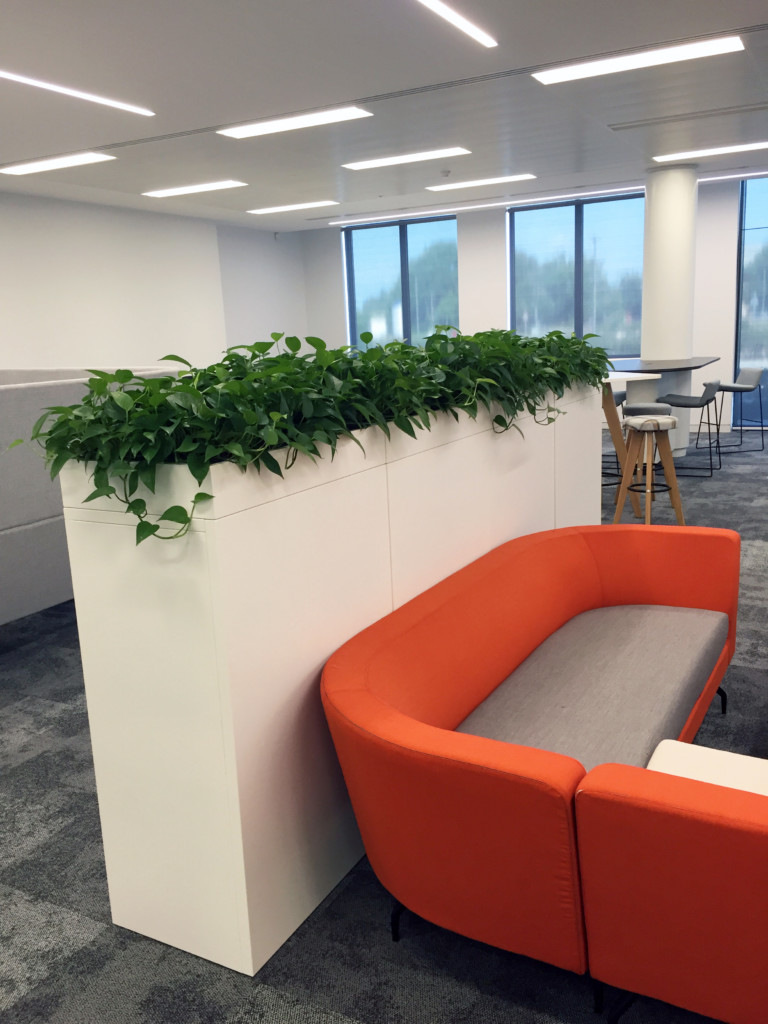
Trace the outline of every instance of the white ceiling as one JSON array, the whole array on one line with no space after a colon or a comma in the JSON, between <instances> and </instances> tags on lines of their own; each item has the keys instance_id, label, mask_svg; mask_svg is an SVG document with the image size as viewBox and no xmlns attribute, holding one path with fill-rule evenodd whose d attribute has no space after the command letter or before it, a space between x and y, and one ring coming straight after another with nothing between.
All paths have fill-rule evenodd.
<instances>
[{"instance_id":1,"label":"white ceiling","mask_svg":"<svg viewBox=\"0 0 768 1024\"><path fill-rule=\"evenodd\" d=\"M768 139L768 22L766 0L534 0L451 0L451 4L499 40L498 48L485 49L411 0L30 0L4 0L0 9L0 69L151 108L157 115L151 119L0 79L0 166L89 149L112 153L118 159L100 164L21 177L0 176L0 189L202 217L279 232L326 226L331 219L410 211L642 183L655 154ZM745 52L551 86L539 84L529 72L554 64L737 31L744 38ZM375 115L361 120L238 141L215 133L214 128L348 103L360 104ZM354 160L449 146L465 146L472 155L357 173L340 166ZM702 175L768 169L768 150L699 161ZM150 200L141 192L220 179L244 180L249 187L182 197ZM538 180L441 194L425 191L426 185L528 172ZM338 200L339 207L255 217L247 209L325 199Z\"/></svg>"}]
</instances>

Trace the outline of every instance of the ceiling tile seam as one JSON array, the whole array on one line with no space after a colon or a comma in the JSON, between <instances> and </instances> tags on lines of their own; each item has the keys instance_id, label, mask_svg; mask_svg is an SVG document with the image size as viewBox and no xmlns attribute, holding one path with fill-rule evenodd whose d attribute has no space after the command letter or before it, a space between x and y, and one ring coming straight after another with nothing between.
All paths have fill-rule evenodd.
<instances>
[{"instance_id":1,"label":"ceiling tile seam","mask_svg":"<svg viewBox=\"0 0 768 1024\"><path fill-rule=\"evenodd\" d=\"M633 121L613 123L607 125L612 131L617 132L658 125L669 124L721 116L729 116L733 114L756 112L768 109L768 102L762 102L721 108L713 108L705 111L687 112L676 115L669 115Z\"/></svg>"}]
</instances>

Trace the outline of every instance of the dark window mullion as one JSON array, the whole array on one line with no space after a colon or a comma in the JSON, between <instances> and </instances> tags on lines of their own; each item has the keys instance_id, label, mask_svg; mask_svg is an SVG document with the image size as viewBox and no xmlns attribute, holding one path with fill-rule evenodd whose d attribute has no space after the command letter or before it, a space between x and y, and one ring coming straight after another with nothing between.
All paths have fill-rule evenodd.
<instances>
[{"instance_id":1,"label":"dark window mullion","mask_svg":"<svg viewBox=\"0 0 768 1024\"><path fill-rule=\"evenodd\" d=\"M584 268L583 251L583 203L578 202L574 204L575 209L574 228L574 322L573 329L577 337L582 337L584 332L583 327L583 295L584 277L583 272Z\"/></svg>"},{"instance_id":2,"label":"dark window mullion","mask_svg":"<svg viewBox=\"0 0 768 1024\"><path fill-rule=\"evenodd\" d=\"M736 325L734 355L734 381L740 372L741 353L741 321L742 293L744 270L745 242L746 196L747 181L742 180L740 187L739 220L739 255L737 269L737 284L736 293L737 297L736 308Z\"/></svg>"},{"instance_id":3,"label":"dark window mullion","mask_svg":"<svg viewBox=\"0 0 768 1024\"><path fill-rule=\"evenodd\" d=\"M399 227L400 233L400 256L403 335L408 344L414 344L411 335L410 284L408 246L407 224L401 223Z\"/></svg>"},{"instance_id":4,"label":"dark window mullion","mask_svg":"<svg viewBox=\"0 0 768 1024\"><path fill-rule=\"evenodd\" d=\"M350 338L352 346L358 347L360 338L358 330L353 251L353 245L354 231L346 230L344 236L344 241L346 276L348 303Z\"/></svg>"},{"instance_id":5,"label":"dark window mullion","mask_svg":"<svg viewBox=\"0 0 768 1024\"><path fill-rule=\"evenodd\" d=\"M517 331L516 292L515 283L516 263L515 234L515 216L514 211L508 211L509 223L510 278L509 287L510 329Z\"/></svg>"}]
</instances>

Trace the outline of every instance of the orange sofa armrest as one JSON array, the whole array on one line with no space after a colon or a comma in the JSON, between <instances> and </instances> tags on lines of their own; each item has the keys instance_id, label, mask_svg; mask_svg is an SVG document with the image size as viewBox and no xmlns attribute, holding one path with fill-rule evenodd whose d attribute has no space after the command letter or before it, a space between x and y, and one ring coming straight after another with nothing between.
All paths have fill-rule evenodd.
<instances>
[{"instance_id":1,"label":"orange sofa armrest","mask_svg":"<svg viewBox=\"0 0 768 1024\"><path fill-rule=\"evenodd\" d=\"M591 974L602 981L707 1015L742 1024L763 1022L768 998L768 831L768 797L631 766L601 765L585 776L576 794L576 814L583 897Z\"/></svg>"},{"instance_id":2,"label":"orange sofa armrest","mask_svg":"<svg viewBox=\"0 0 768 1024\"><path fill-rule=\"evenodd\" d=\"M572 797L585 771L578 761L558 754L436 728L409 718L365 694L345 695L343 712L326 700L326 714L369 860L381 883L410 910L441 926L498 947L532 956L580 973L586 969ZM365 719L370 717L376 733L365 728Z\"/></svg>"}]
</instances>

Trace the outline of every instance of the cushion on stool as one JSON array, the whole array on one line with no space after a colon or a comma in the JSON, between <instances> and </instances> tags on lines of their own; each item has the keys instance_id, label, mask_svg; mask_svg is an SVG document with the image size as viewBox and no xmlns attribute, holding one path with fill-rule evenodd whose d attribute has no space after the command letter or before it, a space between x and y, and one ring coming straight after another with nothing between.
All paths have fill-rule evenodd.
<instances>
[{"instance_id":1,"label":"cushion on stool","mask_svg":"<svg viewBox=\"0 0 768 1024\"><path fill-rule=\"evenodd\" d=\"M651 415L671 415L672 407L665 403L649 402L647 403L631 403L625 404L624 411L624 416Z\"/></svg>"},{"instance_id":2,"label":"cushion on stool","mask_svg":"<svg viewBox=\"0 0 768 1024\"><path fill-rule=\"evenodd\" d=\"M670 415L658 415L654 416L631 416L624 419L623 426L640 432L663 431L669 431L677 426L677 418Z\"/></svg>"}]
</instances>

